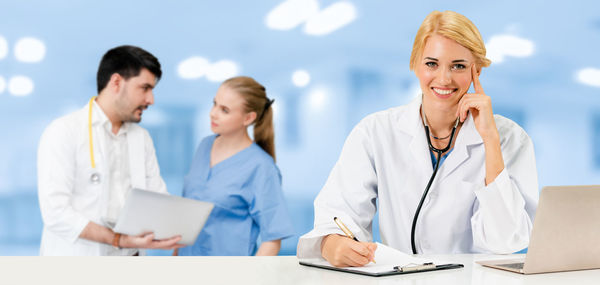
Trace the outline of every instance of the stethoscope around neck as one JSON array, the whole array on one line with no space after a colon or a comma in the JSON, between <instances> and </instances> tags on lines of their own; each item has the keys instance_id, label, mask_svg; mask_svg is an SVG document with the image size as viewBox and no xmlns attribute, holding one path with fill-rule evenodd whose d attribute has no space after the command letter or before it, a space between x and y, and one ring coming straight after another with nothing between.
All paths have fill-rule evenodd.
<instances>
[{"instance_id":1,"label":"stethoscope around neck","mask_svg":"<svg viewBox=\"0 0 600 285\"><path fill-rule=\"evenodd\" d=\"M451 133L449 142L445 148L441 149L435 148L431 142L429 126L426 117L424 110L421 110L424 125L429 148L432 152L437 153L437 159L435 167L431 177L425 189L417 208L413 219L411 231L411 245L413 254L417 254L415 243L415 231L418 218L420 212L424 201L426 197L438 170L440 163L442 154L450 149L459 123L459 118L457 118Z\"/></svg>"},{"instance_id":2,"label":"stethoscope around neck","mask_svg":"<svg viewBox=\"0 0 600 285\"><path fill-rule=\"evenodd\" d=\"M90 99L89 103L88 122L89 143L90 151L90 160L92 169L92 173L90 176L90 183L96 185L100 184L101 182L101 178L99 173L96 168L94 156L93 145L92 119L93 103L96 97L97 96L95 96Z\"/></svg>"}]
</instances>

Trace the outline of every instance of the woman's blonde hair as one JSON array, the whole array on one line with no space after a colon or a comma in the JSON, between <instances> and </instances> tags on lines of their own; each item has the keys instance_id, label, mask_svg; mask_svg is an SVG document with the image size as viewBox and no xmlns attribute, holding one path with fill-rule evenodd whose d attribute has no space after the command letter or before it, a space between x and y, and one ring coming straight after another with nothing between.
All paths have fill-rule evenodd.
<instances>
[{"instance_id":1,"label":"woman's blonde hair","mask_svg":"<svg viewBox=\"0 0 600 285\"><path fill-rule=\"evenodd\" d=\"M273 127L273 112L271 106L274 100L269 100L266 95L266 88L250 77L242 76L238 77L234 77L224 81L222 85L232 89L245 100L245 112L255 112L257 116L254 122L254 141L275 160L274 128Z\"/></svg>"},{"instance_id":2,"label":"woman's blonde hair","mask_svg":"<svg viewBox=\"0 0 600 285\"><path fill-rule=\"evenodd\" d=\"M453 40L471 51L475 58L477 67L487 67L491 64L490 60L486 58L486 49L480 33L475 25L467 18L461 14L451 11L446 11L442 12L436 11L432 11L425 19L421 25L416 35L410 59L410 70L415 70L417 65L421 58L427 39L433 35L438 34Z\"/></svg>"}]
</instances>

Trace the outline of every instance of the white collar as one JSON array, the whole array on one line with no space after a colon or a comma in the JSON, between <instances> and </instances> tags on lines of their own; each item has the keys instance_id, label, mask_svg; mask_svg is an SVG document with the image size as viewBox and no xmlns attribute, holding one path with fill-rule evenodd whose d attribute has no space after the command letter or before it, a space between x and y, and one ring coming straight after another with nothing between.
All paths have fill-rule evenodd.
<instances>
[{"instance_id":1,"label":"white collar","mask_svg":"<svg viewBox=\"0 0 600 285\"><path fill-rule=\"evenodd\" d=\"M101 125L110 133L114 135L114 133L112 133L112 124L109 119L106 115L105 113L96 101L97 100L93 100L92 102L93 106L92 117L92 125ZM119 132L115 135L117 136L126 133L129 127L130 122L124 122L119 129Z\"/></svg>"},{"instance_id":2,"label":"white collar","mask_svg":"<svg viewBox=\"0 0 600 285\"><path fill-rule=\"evenodd\" d=\"M416 96L407 106L408 110L402 113L397 119L399 129L413 137L424 134L424 126L421 118L420 111L422 100L421 96ZM469 113L460 130L457 136L455 146L464 145L474 145L483 143L482 139L475 127L472 115Z\"/></svg>"}]
</instances>

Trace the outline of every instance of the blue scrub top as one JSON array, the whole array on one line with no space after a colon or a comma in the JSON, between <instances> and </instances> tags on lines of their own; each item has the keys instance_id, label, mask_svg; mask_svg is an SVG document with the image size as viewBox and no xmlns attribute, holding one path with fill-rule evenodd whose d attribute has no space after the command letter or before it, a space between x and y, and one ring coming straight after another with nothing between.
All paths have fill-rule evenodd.
<instances>
[{"instance_id":1,"label":"blue scrub top","mask_svg":"<svg viewBox=\"0 0 600 285\"><path fill-rule=\"evenodd\" d=\"M437 162L437 155L430 151L431 161L432 159L432 165L434 169ZM454 149L452 149L449 151L444 155L442 155L440 163L440 168L441 166L448 156L452 151Z\"/></svg>"},{"instance_id":2,"label":"blue scrub top","mask_svg":"<svg viewBox=\"0 0 600 285\"><path fill-rule=\"evenodd\" d=\"M210 154L216 135L212 135L203 139L198 148L189 172L184 181L183 197L212 202L215 206L194 245L179 249L179 255L195 255L244 256L253 255L257 249L257 239L259 235L262 241L268 241L282 239L294 235L294 230L285 203L281 187L281 175L271 156L255 143L210 168Z\"/></svg>"}]
</instances>

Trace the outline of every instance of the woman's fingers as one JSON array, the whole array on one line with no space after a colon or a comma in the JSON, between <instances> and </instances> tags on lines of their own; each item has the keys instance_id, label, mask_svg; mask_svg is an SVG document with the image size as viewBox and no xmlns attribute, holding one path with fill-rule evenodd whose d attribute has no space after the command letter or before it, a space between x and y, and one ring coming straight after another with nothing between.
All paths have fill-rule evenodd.
<instances>
[{"instance_id":1,"label":"woman's fingers","mask_svg":"<svg viewBox=\"0 0 600 285\"><path fill-rule=\"evenodd\" d=\"M355 252L349 252L345 257L345 258L350 266L363 266L370 262L369 261L368 258Z\"/></svg>"},{"instance_id":2,"label":"woman's fingers","mask_svg":"<svg viewBox=\"0 0 600 285\"><path fill-rule=\"evenodd\" d=\"M351 251L347 251L347 257L356 265L351 266L363 266L369 263L373 259L374 251L369 247L369 243L365 243L352 241L350 244Z\"/></svg>"},{"instance_id":3,"label":"woman's fingers","mask_svg":"<svg viewBox=\"0 0 600 285\"><path fill-rule=\"evenodd\" d=\"M362 242L357 242L347 237L339 235L333 234L324 238L322 245L322 256L332 264L337 267L356 266L364 266L373 260L376 247L376 245L372 243Z\"/></svg>"},{"instance_id":4,"label":"woman's fingers","mask_svg":"<svg viewBox=\"0 0 600 285\"><path fill-rule=\"evenodd\" d=\"M465 121L470 111L474 120L475 126L477 130L484 140L489 136L497 136L497 131L495 125L492 108L491 98L484 93L475 64L474 63L471 67L472 82L475 93L468 93L464 95L458 103L457 114L461 122Z\"/></svg>"},{"instance_id":5,"label":"woman's fingers","mask_svg":"<svg viewBox=\"0 0 600 285\"><path fill-rule=\"evenodd\" d=\"M459 107L457 108L458 116L460 116L460 122L464 122L468 114L469 110L484 111L491 108L491 101L488 95L482 94L471 94L467 93L469 94L465 94L459 103Z\"/></svg>"},{"instance_id":6,"label":"woman's fingers","mask_svg":"<svg viewBox=\"0 0 600 285\"><path fill-rule=\"evenodd\" d=\"M350 245L351 249L355 251L357 253L363 256L366 256L371 253L371 252L366 243L356 242L351 242Z\"/></svg>"},{"instance_id":7,"label":"woman's fingers","mask_svg":"<svg viewBox=\"0 0 600 285\"><path fill-rule=\"evenodd\" d=\"M374 258L375 252L377 248L377 244L375 243L368 243L368 245L367 245L371 251L370 258L371 261L374 261Z\"/></svg>"},{"instance_id":8,"label":"woman's fingers","mask_svg":"<svg viewBox=\"0 0 600 285\"><path fill-rule=\"evenodd\" d=\"M472 94L465 94L461 99L459 103L458 111L458 115L456 116L459 116L460 122L464 122L468 114L469 109L471 108L470 103Z\"/></svg>"},{"instance_id":9,"label":"woman's fingers","mask_svg":"<svg viewBox=\"0 0 600 285\"><path fill-rule=\"evenodd\" d=\"M479 80L479 74L477 73L477 69L475 64L473 64L471 69L472 71L472 80L475 93L480 94L484 94L484 93L483 89Z\"/></svg>"},{"instance_id":10,"label":"woman's fingers","mask_svg":"<svg viewBox=\"0 0 600 285\"><path fill-rule=\"evenodd\" d=\"M467 93L460 99L457 111L457 116L460 117L460 121L463 122L466 118L470 109L482 110L486 99L488 99L484 92L479 80L479 76L477 72L476 64L472 64L471 69L472 81L475 93Z\"/></svg>"}]
</instances>

